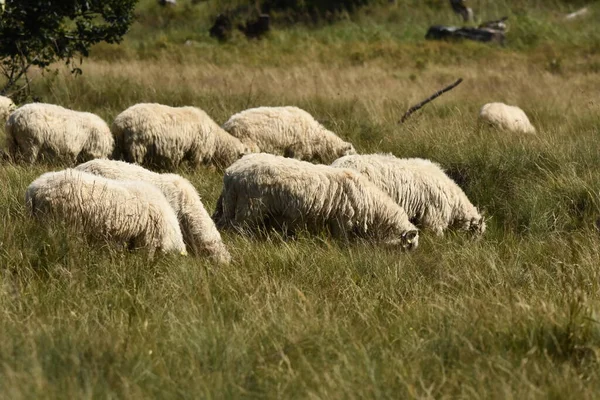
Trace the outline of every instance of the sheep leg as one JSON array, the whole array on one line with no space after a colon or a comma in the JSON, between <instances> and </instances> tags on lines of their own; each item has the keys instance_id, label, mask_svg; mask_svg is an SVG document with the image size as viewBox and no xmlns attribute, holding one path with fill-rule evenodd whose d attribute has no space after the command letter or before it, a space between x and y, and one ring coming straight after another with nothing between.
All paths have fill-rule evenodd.
<instances>
[{"instance_id":1,"label":"sheep leg","mask_svg":"<svg viewBox=\"0 0 600 400\"><path fill-rule=\"evenodd\" d=\"M34 144L31 144L24 149L26 150L22 150L20 154L21 159L26 163L31 164L35 163L38 159L39 151L40 150L38 146Z\"/></svg>"},{"instance_id":2,"label":"sheep leg","mask_svg":"<svg viewBox=\"0 0 600 400\"><path fill-rule=\"evenodd\" d=\"M298 144L293 144L288 147L284 150L283 156L287 158L291 158L300 160L304 160L307 159L306 155L305 155L303 150L302 145L297 143Z\"/></svg>"},{"instance_id":3,"label":"sheep leg","mask_svg":"<svg viewBox=\"0 0 600 400\"><path fill-rule=\"evenodd\" d=\"M183 158L183 160L187 161L192 168L195 168L203 164L204 160L203 161L203 156L202 154L196 146L193 146L195 147L189 149L185 154Z\"/></svg>"},{"instance_id":4,"label":"sheep leg","mask_svg":"<svg viewBox=\"0 0 600 400\"><path fill-rule=\"evenodd\" d=\"M145 159L148 152L147 146L133 143L135 144L130 145L128 149L124 151L124 155L127 162L134 163L141 165L143 164Z\"/></svg>"},{"instance_id":5,"label":"sheep leg","mask_svg":"<svg viewBox=\"0 0 600 400\"><path fill-rule=\"evenodd\" d=\"M442 237L444 235L444 231L448 228L448 224L438 211L429 209L423 216L419 224L424 228L433 231L438 237Z\"/></svg>"},{"instance_id":6,"label":"sheep leg","mask_svg":"<svg viewBox=\"0 0 600 400\"><path fill-rule=\"evenodd\" d=\"M264 223L267 217L267 214L261 198L252 198L246 195L242 196L238 196L235 208L235 224L239 227L244 227L252 229L260 228Z\"/></svg>"},{"instance_id":7,"label":"sheep leg","mask_svg":"<svg viewBox=\"0 0 600 400\"><path fill-rule=\"evenodd\" d=\"M346 225L348 224L339 218L336 218L329 222L328 227L330 233L331 233L332 237L340 239L344 239L348 240L348 233L352 228Z\"/></svg>"},{"instance_id":8,"label":"sheep leg","mask_svg":"<svg viewBox=\"0 0 600 400\"><path fill-rule=\"evenodd\" d=\"M225 184L222 192L219 198L213 219L219 229L222 229L233 226L235 220L237 201L237 189L232 185Z\"/></svg>"},{"instance_id":9,"label":"sheep leg","mask_svg":"<svg viewBox=\"0 0 600 400\"><path fill-rule=\"evenodd\" d=\"M217 201L216 207L214 212L211 218L217 225L217 226L221 225L221 221L224 215L223 204L223 193L221 193Z\"/></svg>"}]
</instances>

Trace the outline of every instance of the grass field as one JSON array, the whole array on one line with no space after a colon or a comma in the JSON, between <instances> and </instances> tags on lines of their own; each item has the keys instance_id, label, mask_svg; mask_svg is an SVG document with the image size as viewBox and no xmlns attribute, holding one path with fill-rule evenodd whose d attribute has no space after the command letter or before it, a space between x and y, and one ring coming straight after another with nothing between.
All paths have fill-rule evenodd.
<instances>
[{"instance_id":1,"label":"grass field","mask_svg":"<svg viewBox=\"0 0 600 400\"><path fill-rule=\"evenodd\" d=\"M149 0L141 2L138 19L122 46L97 46L76 79L63 70L34 77L34 91L46 102L97 113L109 121L131 104L149 102L203 107L219 124L241 109L263 105L298 105L363 152L391 152L400 157L425 157L441 163L489 218L487 234L478 242L455 232L440 238L422 232L419 249L411 253L393 252L361 242L348 243L304 234L287 242L274 234L263 240L224 234L235 262L218 268L203 260L170 256L149 260L141 252L125 253L87 241L61 226L38 226L25 212L24 193L28 184L43 172L62 166L0 164L0 398L516 398L597 398L600 387L600 235L594 224L600 213L600 31L597 27L600 3L590 4L591 13L577 21L565 22L561 17L584 3L551 1L471 1L485 19L509 14L511 23L507 46L423 41L428 24L460 22L450 11L433 1L399 1L397 6L375 7L332 25L282 27L265 40L249 42L240 37L221 45L207 36L214 1L193 6L180 0L180 9L162 11ZM522 106L538 130L537 135L524 136L477 127L476 114L484 102L499 101ZM192 181L211 212L221 189L221 171L205 169L177 171ZM408 107L461 76L465 82L399 125L398 120Z\"/></svg>"}]
</instances>

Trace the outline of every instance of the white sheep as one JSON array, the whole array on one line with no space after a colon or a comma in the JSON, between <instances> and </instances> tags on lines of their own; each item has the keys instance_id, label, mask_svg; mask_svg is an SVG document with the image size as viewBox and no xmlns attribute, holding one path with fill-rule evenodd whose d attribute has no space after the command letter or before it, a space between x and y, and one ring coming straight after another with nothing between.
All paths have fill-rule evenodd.
<instances>
[{"instance_id":1,"label":"white sheep","mask_svg":"<svg viewBox=\"0 0 600 400\"><path fill-rule=\"evenodd\" d=\"M117 146L125 160L148 166L155 166L171 169L175 168L184 161L188 161L192 166L214 164L221 167L226 167L249 151L240 141L227 133L202 110L195 107L173 107L152 103L142 103L130 107L118 115L113 122L112 130L117 142Z\"/></svg>"},{"instance_id":2,"label":"white sheep","mask_svg":"<svg viewBox=\"0 0 600 400\"><path fill-rule=\"evenodd\" d=\"M0 122L5 123L7 120L9 116L16 108L15 104L13 102L10 98L4 96L0 96Z\"/></svg>"},{"instance_id":3,"label":"white sheep","mask_svg":"<svg viewBox=\"0 0 600 400\"><path fill-rule=\"evenodd\" d=\"M299 108L289 106L287 107L262 107L249 109L233 115L223 126L224 129L254 150L303 160L329 163L341 156L357 153L352 144L344 141L335 134L324 127L307 112Z\"/></svg>"},{"instance_id":4,"label":"white sheep","mask_svg":"<svg viewBox=\"0 0 600 400\"><path fill-rule=\"evenodd\" d=\"M48 160L56 158L61 158L73 163L96 158L106 158L111 155L114 147L114 141L108 125L98 116L91 113L74 111L56 105L39 103L32 103L20 107L10 115L6 124L6 130L9 152L16 159L22 158L26 163L35 163L41 155Z\"/></svg>"},{"instance_id":5,"label":"white sheep","mask_svg":"<svg viewBox=\"0 0 600 400\"><path fill-rule=\"evenodd\" d=\"M536 133L536 129L530 122L523 110L518 107L495 102L497 103L489 103L482 106L479 115L479 122L485 124L498 128L517 133Z\"/></svg>"},{"instance_id":6,"label":"white sheep","mask_svg":"<svg viewBox=\"0 0 600 400\"><path fill-rule=\"evenodd\" d=\"M161 174L150 171L140 166L120 161L106 160L93 160L75 167L75 169L110 179L141 181L155 185L164 195L171 206L175 210L185 242L191 254L206 255L222 264L229 264L231 257L214 223L204 207L198 193L190 182L181 176L174 174Z\"/></svg>"},{"instance_id":7,"label":"white sheep","mask_svg":"<svg viewBox=\"0 0 600 400\"><path fill-rule=\"evenodd\" d=\"M353 236L362 237L396 247L413 248L418 247L418 230L409 221L405 211L388 196L373 185L364 177L353 170L333 168L325 165L316 165L306 162L269 154L248 154L228 168L224 177L224 186L213 217L221 228L232 227L239 230L266 227L293 231L297 228L304 227L313 232L326 228L335 236L349 237Z\"/></svg>"},{"instance_id":8,"label":"white sheep","mask_svg":"<svg viewBox=\"0 0 600 400\"><path fill-rule=\"evenodd\" d=\"M67 169L62 171L45 173L39 177L28 186L25 197L27 207L34 217L46 221L47 216L65 221L66 225L90 236L120 243L126 243L135 248L147 248L151 255L157 250L167 253L172 252L187 254L181 231L174 211L160 190L148 183L131 181L117 181L72 169Z\"/></svg>"},{"instance_id":9,"label":"white sheep","mask_svg":"<svg viewBox=\"0 0 600 400\"><path fill-rule=\"evenodd\" d=\"M332 166L337 168L352 169L361 173L380 189L386 193L398 204L403 207L412 222L421 227L432 230L440 236L449 226L479 234L484 233L486 226L482 216L469 200L464 192L453 180L448 177L439 165L428 160L416 158L400 159L390 154L371 154L345 156L335 161Z\"/></svg>"}]
</instances>

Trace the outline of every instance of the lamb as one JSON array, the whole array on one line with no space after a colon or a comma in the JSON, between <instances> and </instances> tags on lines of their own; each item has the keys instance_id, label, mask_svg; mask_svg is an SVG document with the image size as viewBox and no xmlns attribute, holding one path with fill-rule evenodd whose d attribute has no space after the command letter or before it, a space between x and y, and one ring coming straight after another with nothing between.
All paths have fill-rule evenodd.
<instances>
[{"instance_id":1,"label":"lamb","mask_svg":"<svg viewBox=\"0 0 600 400\"><path fill-rule=\"evenodd\" d=\"M23 162L32 163L43 157L47 159L63 158L72 163L85 161L96 158L106 158L111 155L114 147L114 141L108 126L102 119L95 114L70 110L57 105L38 103L32 103L20 107L10 115L6 124L6 130L9 152L13 158L18 159L22 158Z\"/></svg>"},{"instance_id":2,"label":"lamb","mask_svg":"<svg viewBox=\"0 0 600 400\"><path fill-rule=\"evenodd\" d=\"M409 221L405 211L388 196L378 189L359 173L349 169L339 169L324 165L316 165L306 162L263 153L245 155L225 171L223 188L213 218L219 227L253 231L265 227L292 231L303 226L314 233L327 228L335 237L361 237L395 247L413 249L418 246L418 230Z\"/></svg>"},{"instance_id":3,"label":"lamb","mask_svg":"<svg viewBox=\"0 0 600 400\"><path fill-rule=\"evenodd\" d=\"M3 124L4 123L6 122L9 116L16 108L15 104L13 102L10 98L4 96L0 96L0 120Z\"/></svg>"},{"instance_id":4,"label":"lamb","mask_svg":"<svg viewBox=\"0 0 600 400\"><path fill-rule=\"evenodd\" d=\"M344 141L319 123L307 112L299 108L289 106L287 107L262 107L249 109L234 115L223 125L224 129L250 147L257 151L275 154L307 161L315 161L329 164L337 158L346 155L357 154L352 144Z\"/></svg>"},{"instance_id":5,"label":"lamb","mask_svg":"<svg viewBox=\"0 0 600 400\"><path fill-rule=\"evenodd\" d=\"M67 169L62 171L45 173L29 185L26 191L25 199L27 208L34 217L42 221L47 217L64 220L66 225L89 236L121 243L127 243L134 248L147 248L151 256L158 250L164 253L176 252L183 255L187 254L181 231L175 213L160 190L148 183L131 181L117 181L72 169Z\"/></svg>"},{"instance_id":6,"label":"lamb","mask_svg":"<svg viewBox=\"0 0 600 400\"><path fill-rule=\"evenodd\" d=\"M376 186L387 194L406 211L411 221L420 227L428 229L441 236L448 227L454 227L477 234L484 234L486 227L485 222L482 216L469 200L464 192L453 180L448 177L439 165L428 160L416 158L400 159L390 154L371 154L346 156L335 161L332 166L336 168L352 169L362 174Z\"/></svg>"},{"instance_id":7,"label":"lamb","mask_svg":"<svg viewBox=\"0 0 600 400\"><path fill-rule=\"evenodd\" d=\"M487 124L498 128L517 133L536 134L536 129L530 122L523 110L515 106L510 106L503 103L487 103L480 109L479 118L480 123Z\"/></svg>"},{"instance_id":8,"label":"lamb","mask_svg":"<svg viewBox=\"0 0 600 400\"><path fill-rule=\"evenodd\" d=\"M202 164L213 164L225 168L249 151L239 140L231 136L220 127L201 109L194 107L173 107L152 103L142 103L130 107L117 116L112 126L112 130L125 161L147 166L155 166L172 170L185 160L195 167Z\"/></svg>"},{"instance_id":9,"label":"lamb","mask_svg":"<svg viewBox=\"0 0 600 400\"><path fill-rule=\"evenodd\" d=\"M173 174L160 174L147 170L140 166L120 161L106 160L93 160L75 167L76 170L85 172L115 180L130 180L141 181L152 184L160 190L176 213L185 243L190 252L195 255L207 255L220 264L229 264L231 257L221 238L220 234L211 218L205 209L197 192L190 182L181 176Z\"/></svg>"}]
</instances>

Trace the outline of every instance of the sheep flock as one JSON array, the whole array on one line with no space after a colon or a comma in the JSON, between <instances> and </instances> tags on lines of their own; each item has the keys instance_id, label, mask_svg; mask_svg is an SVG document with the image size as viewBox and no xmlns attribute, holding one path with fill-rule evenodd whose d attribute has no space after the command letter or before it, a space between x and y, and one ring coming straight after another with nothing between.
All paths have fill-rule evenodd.
<instances>
[{"instance_id":1,"label":"sheep flock","mask_svg":"<svg viewBox=\"0 0 600 400\"><path fill-rule=\"evenodd\" d=\"M240 111L220 126L204 111L196 107L175 107L148 103L133 105L118 115L110 126L97 115L50 104L32 103L17 108L10 99L0 96L0 116L4 119L9 162L30 164L37 163L67 162L68 169L44 173L31 183L25 193L26 209L41 225L51 227L58 222L88 238L146 251L152 256L156 252L205 257L217 264L228 264L233 259L219 232L226 230L243 235L269 234L273 230L288 236L302 229L316 235L324 233L343 240L367 240L376 245L399 250L417 249L422 234L442 235L449 229L465 232L473 237L480 237L486 230L485 217L438 163L420 158L400 159L391 154L359 154L353 145L323 126L309 113L297 107L261 107ZM223 171L223 188L211 217L202 201L202 194L187 179L171 172L183 163L191 168L208 167ZM522 109L500 103L483 105L478 118L480 123L516 133L536 133Z\"/></svg>"}]
</instances>

